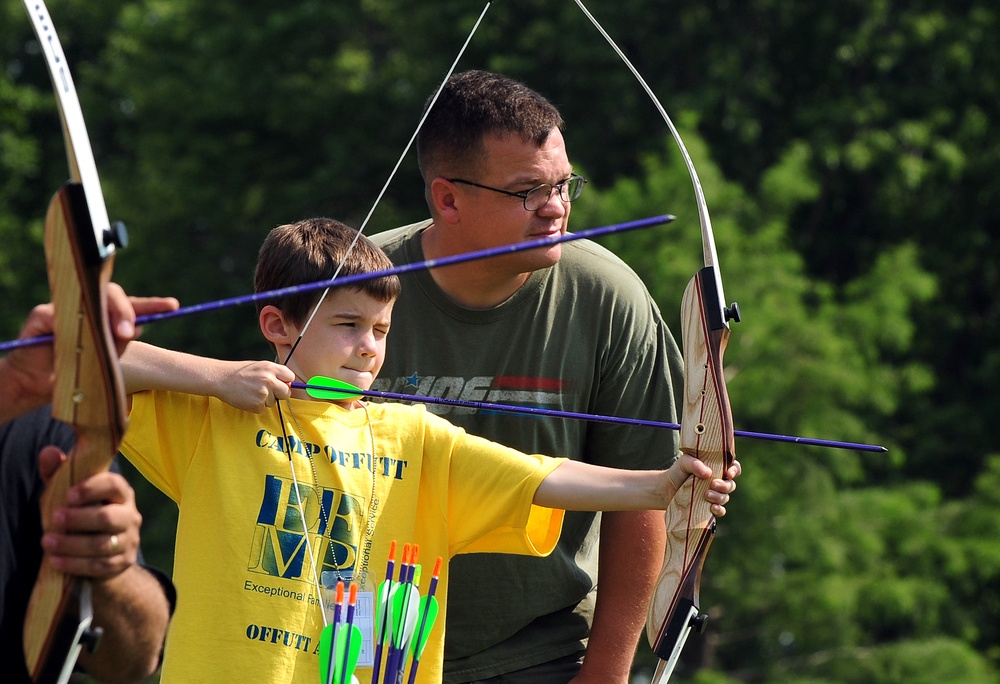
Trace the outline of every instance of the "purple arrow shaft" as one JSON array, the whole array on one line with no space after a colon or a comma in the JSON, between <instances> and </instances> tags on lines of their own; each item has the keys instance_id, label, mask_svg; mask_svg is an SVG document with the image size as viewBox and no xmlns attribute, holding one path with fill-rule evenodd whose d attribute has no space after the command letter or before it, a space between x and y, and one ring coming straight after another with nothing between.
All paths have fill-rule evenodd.
<instances>
[{"instance_id":1,"label":"purple arrow shaft","mask_svg":"<svg viewBox=\"0 0 1000 684\"><path fill-rule=\"evenodd\" d=\"M473 408L481 410L554 417L568 419L651 427L663 429L679 430L681 426L677 423L602 415L497 403L451 399L373 390L348 389L337 387L334 391L393 400ZM793 443L805 445L883 453L888 451L884 446L829 440L738 430L734 430L735 435L753 439ZM330 391L330 387L293 382L291 388L307 390L311 389Z\"/></svg>"},{"instance_id":2,"label":"purple arrow shaft","mask_svg":"<svg viewBox=\"0 0 1000 684\"><path fill-rule=\"evenodd\" d=\"M529 241L397 266L387 269L332 279L218 300L179 308L175 311L139 316L136 321L138 325L200 313L337 286L344 286L368 280L424 269L434 268L481 259L504 255L576 240L596 237L664 224L674 220L672 215L662 215L571 233L541 238ZM0 352L45 343L52 343L52 334L0 343Z\"/></svg>"}]
</instances>

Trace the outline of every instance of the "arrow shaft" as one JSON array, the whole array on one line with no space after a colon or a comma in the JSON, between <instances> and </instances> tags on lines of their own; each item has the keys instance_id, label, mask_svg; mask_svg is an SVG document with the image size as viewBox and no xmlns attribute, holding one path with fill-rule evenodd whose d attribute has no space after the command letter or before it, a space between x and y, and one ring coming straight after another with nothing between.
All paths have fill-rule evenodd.
<instances>
[{"instance_id":1,"label":"arrow shaft","mask_svg":"<svg viewBox=\"0 0 1000 684\"><path fill-rule=\"evenodd\" d=\"M664 224L674 220L674 216L663 215L590 229L579 232L541 238L524 242L396 266L392 268L363 273L257 293L244 295L182 307L170 312L141 315L135 321L139 325L206 312L334 287L346 286L365 281L426 269L446 266L524 251L582 239L589 239ZM14 349L52 342L52 334L0 343L0 352L6 352Z\"/></svg>"},{"instance_id":2,"label":"arrow shaft","mask_svg":"<svg viewBox=\"0 0 1000 684\"><path fill-rule=\"evenodd\" d=\"M474 408L479 410L552 417L575 420L632 425L663 429L680 430L680 425L676 423L643 419L592 414L537 407L511 405L490 402L462 400L374 390L344 389L338 387L336 391L366 396L401 401ZM735 430L734 434L745 438L792 443L804 445L882 453L888 452L885 447L877 445L739 430ZM292 382L291 388L309 390L328 390L328 387L297 382Z\"/></svg>"}]
</instances>

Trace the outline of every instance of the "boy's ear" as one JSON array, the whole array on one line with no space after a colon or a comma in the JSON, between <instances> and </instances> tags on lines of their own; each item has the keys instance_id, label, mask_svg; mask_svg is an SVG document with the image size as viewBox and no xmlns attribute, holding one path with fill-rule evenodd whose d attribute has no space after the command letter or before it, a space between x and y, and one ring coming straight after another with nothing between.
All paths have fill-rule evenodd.
<instances>
[{"instance_id":1,"label":"boy's ear","mask_svg":"<svg viewBox=\"0 0 1000 684\"><path fill-rule=\"evenodd\" d=\"M259 315L259 325L262 333L267 340L275 345L288 345L297 335L297 331L294 326L288 325L285 320L283 313L279 308L273 305L268 305L263 307Z\"/></svg>"},{"instance_id":2,"label":"boy's ear","mask_svg":"<svg viewBox=\"0 0 1000 684\"><path fill-rule=\"evenodd\" d=\"M455 185L442 177L438 177L431 182L430 191L430 197L435 213L439 216L446 222L450 224L457 224L460 220L458 204L456 198Z\"/></svg>"}]
</instances>

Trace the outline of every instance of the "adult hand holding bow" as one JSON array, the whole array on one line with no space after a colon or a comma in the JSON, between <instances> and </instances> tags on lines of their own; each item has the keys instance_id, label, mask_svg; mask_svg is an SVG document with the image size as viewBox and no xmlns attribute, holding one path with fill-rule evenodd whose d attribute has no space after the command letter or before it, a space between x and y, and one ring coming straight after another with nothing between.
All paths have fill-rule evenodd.
<instances>
[{"instance_id":1,"label":"adult hand holding bow","mask_svg":"<svg viewBox=\"0 0 1000 684\"><path fill-rule=\"evenodd\" d=\"M172 606L157 575L137 563L142 518L136 507L135 492L120 472L104 471L81 481L68 491L65 504L53 512L51 524L41 539L47 563L55 570L70 576L88 579L92 591L93 623L102 633L99 647L93 650L83 649L79 657L80 664L87 673L104 682L137 681L149 676L157 669ZM55 446L44 448L39 456L39 471L46 485L68 457Z\"/></svg>"}]
</instances>

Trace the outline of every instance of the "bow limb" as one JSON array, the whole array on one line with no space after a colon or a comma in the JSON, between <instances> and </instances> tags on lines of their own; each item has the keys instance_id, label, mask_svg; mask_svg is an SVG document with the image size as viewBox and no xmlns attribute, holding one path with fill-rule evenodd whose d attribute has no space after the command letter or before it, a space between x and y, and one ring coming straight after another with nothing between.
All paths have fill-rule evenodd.
<instances>
[{"instance_id":1,"label":"bow limb","mask_svg":"<svg viewBox=\"0 0 1000 684\"><path fill-rule=\"evenodd\" d=\"M681 327L685 372L680 438L680 451L702 461L712 469L712 479L724 477L735 459L734 429L723 367L723 357L730 335L729 320L740 321L738 305L726 306L711 220L697 172L678 132L654 96L657 104L682 154L694 187L702 235L704 266L689 282L681 302ZM689 478L675 496L665 514L667 541L663 565L648 609L647 637L655 654L661 659L651 681L656 684L668 681L692 630L703 631L707 618L700 610L700 583L703 566L716 529L716 520L705 497L710 480Z\"/></svg>"},{"instance_id":2,"label":"bow limb","mask_svg":"<svg viewBox=\"0 0 1000 684\"><path fill-rule=\"evenodd\" d=\"M667 126L681 153L693 185L702 235L704 266L691 280L682 298L681 321L685 368L684 399L681 418L680 451L703 461L712 469L713 479L724 477L735 458L733 425L723 369L723 357L730 335L728 320L740 321L737 304L726 307L711 221L701 184L693 162L678 131L653 91L627 57L580 0L575 0L578 6L621 59L647 94ZM668 682L690 631L704 629L706 618L701 612L699 596L701 573L716 527L716 520L705 497L710 480L689 478L675 496L665 514L667 541L663 565L648 609L647 636L654 652L661 660L653 676L653 684Z\"/></svg>"},{"instance_id":3,"label":"bow limb","mask_svg":"<svg viewBox=\"0 0 1000 684\"><path fill-rule=\"evenodd\" d=\"M52 403L53 417L70 425L76 433L76 445L48 483L41 501L42 528L50 529L53 512L64 505L67 492L75 483L109 468L127 424L123 386L116 349L109 329L106 290L110 281L114 253L125 241L123 228L110 226L75 86L43 0L24 0L51 76L60 111L70 171L70 181L56 192L45 217L45 252L51 292L55 312L53 349L55 376ZM34 682L66 682L84 644L93 648L100 633L90 625L93 617L89 582L53 570L45 555L29 603L24 630L24 648L27 666Z\"/></svg>"},{"instance_id":4,"label":"bow limb","mask_svg":"<svg viewBox=\"0 0 1000 684\"><path fill-rule=\"evenodd\" d=\"M735 460L734 429L723 367L723 357L730 335L729 320L740 321L738 305L726 306L714 238L706 201L694 165L678 132L663 109L659 108L682 154L694 187L702 233L704 266L689 282L681 302L681 329L685 374L680 436L680 451L701 460L712 469L712 479L723 478ZM689 478L675 496L665 514L667 541L663 565L648 609L647 636L655 654L661 659L651 681L656 684L668 681L692 630L703 631L707 618L700 610L700 585L702 569L716 529L716 520L705 497L710 480Z\"/></svg>"},{"instance_id":5,"label":"bow limb","mask_svg":"<svg viewBox=\"0 0 1000 684\"><path fill-rule=\"evenodd\" d=\"M738 305L726 306L711 221L699 178L682 139L670 119L654 98L682 154L694 187L702 234L704 266L689 282L681 302L681 328L685 373L680 439L680 451L701 460L712 469L712 479L723 478L735 460L734 429L723 367L723 357L730 335L729 320L740 321ZM667 541L663 565L648 609L647 636L655 654L661 659L652 679L654 684L668 681L692 630L703 631L707 618L700 610L700 585L702 569L716 529L716 520L705 497L710 480L689 478L675 496L665 514Z\"/></svg>"}]
</instances>

